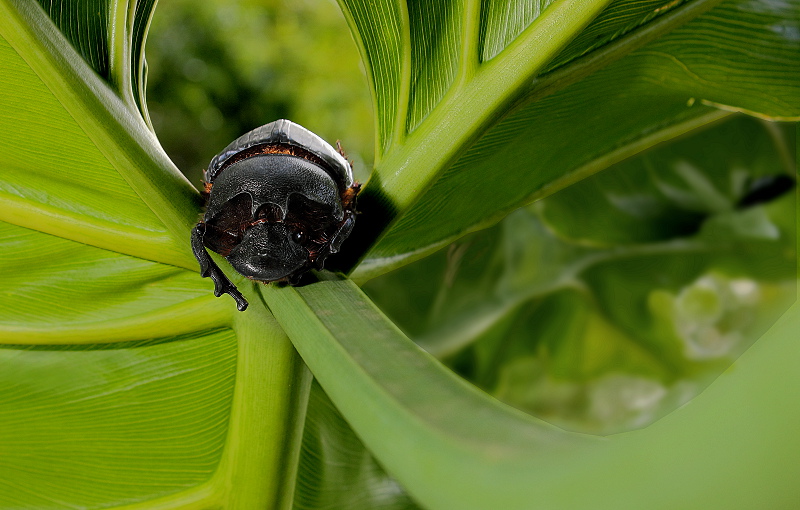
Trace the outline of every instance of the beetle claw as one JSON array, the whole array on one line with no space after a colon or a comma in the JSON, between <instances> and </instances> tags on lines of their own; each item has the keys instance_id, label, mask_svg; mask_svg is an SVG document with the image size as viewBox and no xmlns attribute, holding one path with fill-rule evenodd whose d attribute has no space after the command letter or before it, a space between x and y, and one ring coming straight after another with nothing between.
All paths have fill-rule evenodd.
<instances>
[{"instance_id":1,"label":"beetle claw","mask_svg":"<svg viewBox=\"0 0 800 510\"><path fill-rule=\"evenodd\" d=\"M215 284L214 295L217 297L227 293L236 301L238 311L245 311L249 303L238 290L236 286L232 283L211 258L203 245L203 237L205 233L205 224L201 222L196 225L192 232L191 243L193 252L200 265L201 273L201 277L210 277Z\"/></svg>"}]
</instances>

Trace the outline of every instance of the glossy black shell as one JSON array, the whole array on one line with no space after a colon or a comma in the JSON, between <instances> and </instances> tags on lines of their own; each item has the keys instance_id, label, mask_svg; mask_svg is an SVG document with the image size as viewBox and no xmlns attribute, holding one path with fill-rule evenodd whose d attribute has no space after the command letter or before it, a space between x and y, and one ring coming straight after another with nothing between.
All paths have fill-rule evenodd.
<instances>
[{"instance_id":1,"label":"glossy black shell","mask_svg":"<svg viewBox=\"0 0 800 510\"><path fill-rule=\"evenodd\" d=\"M227 162L244 151L263 145L283 145L297 147L318 157L323 164L323 168L327 171L338 185L340 190L344 190L353 184L353 178L351 166L345 158L319 136L299 125L286 119L281 119L255 129L236 139L212 159L205 173L205 181L213 183L216 177L225 166Z\"/></svg>"},{"instance_id":2,"label":"glossy black shell","mask_svg":"<svg viewBox=\"0 0 800 510\"><path fill-rule=\"evenodd\" d=\"M207 222L222 213L226 205L238 195L244 194L251 197L251 205L250 214L255 218L259 209L268 203L277 205L281 210L281 219L285 219L291 196L297 194L301 195L314 202L331 207L330 214L340 221L343 215L338 187L330 175L317 165L296 156L277 154L252 156L232 164L219 174L213 184L213 191L210 195L204 219Z\"/></svg>"}]
</instances>

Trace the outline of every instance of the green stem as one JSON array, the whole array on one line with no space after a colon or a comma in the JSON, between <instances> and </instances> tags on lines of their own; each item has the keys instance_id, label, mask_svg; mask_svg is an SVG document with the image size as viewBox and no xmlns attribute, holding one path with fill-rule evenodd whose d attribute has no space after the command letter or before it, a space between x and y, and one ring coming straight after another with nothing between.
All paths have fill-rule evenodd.
<instances>
[{"instance_id":1,"label":"green stem","mask_svg":"<svg viewBox=\"0 0 800 510\"><path fill-rule=\"evenodd\" d=\"M74 323L61 323L57 329L50 324L22 324L18 326L4 324L0 326L0 344L27 345L65 345L111 343L139 340L143 338L155 338L173 336L218 328L230 322L233 306L225 306L210 294L206 296L193 299L174 305L161 308L144 313L116 319Z\"/></svg>"},{"instance_id":2,"label":"green stem","mask_svg":"<svg viewBox=\"0 0 800 510\"><path fill-rule=\"evenodd\" d=\"M118 94L130 108L135 108L135 102L133 98L131 85L130 52L130 33L133 27L130 12L132 7L127 0L113 0L111 4L108 29L109 64L109 73L112 84L116 89Z\"/></svg>"},{"instance_id":3,"label":"green stem","mask_svg":"<svg viewBox=\"0 0 800 510\"><path fill-rule=\"evenodd\" d=\"M411 85L411 61L412 57L411 46L411 31L408 7L406 2L399 2L401 30L401 69L395 123L393 127L393 132L391 136L391 146L403 143L407 135L407 118L409 109Z\"/></svg>"},{"instance_id":4,"label":"green stem","mask_svg":"<svg viewBox=\"0 0 800 510\"><path fill-rule=\"evenodd\" d=\"M459 57L458 73L453 87L459 89L465 87L475 74L479 64L480 21L481 3L479 0L466 0L465 5L465 17L463 21L461 33L461 51Z\"/></svg>"},{"instance_id":5,"label":"green stem","mask_svg":"<svg viewBox=\"0 0 800 510\"><path fill-rule=\"evenodd\" d=\"M137 228L47 205L43 203L37 203L9 193L0 192L0 220L20 226L122 254L193 270L197 269L196 261L185 257L181 247L167 231L155 232Z\"/></svg>"},{"instance_id":6,"label":"green stem","mask_svg":"<svg viewBox=\"0 0 800 510\"><path fill-rule=\"evenodd\" d=\"M800 311L796 304L738 363L695 400L647 428L603 438L565 432L502 405L455 376L401 334L350 281L327 280L297 288L264 287L261 291L328 395L371 452L411 495L428 509L592 509L596 508L635 509L783 508L797 496L799 436L793 432L800 417L800 407L786 404L800 397L800 379L797 374L800 352L796 347L796 332L800 324Z\"/></svg>"},{"instance_id":7,"label":"green stem","mask_svg":"<svg viewBox=\"0 0 800 510\"><path fill-rule=\"evenodd\" d=\"M256 302L244 314L237 314L233 321L238 340L238 353L237 376L227 441L223 457L212 481L227 510L291 509L303 429L311 379L311 375L284 332L265 308ZM258 302L257 294L250 292L247 298Z\"/></svg>"}]
</instances>

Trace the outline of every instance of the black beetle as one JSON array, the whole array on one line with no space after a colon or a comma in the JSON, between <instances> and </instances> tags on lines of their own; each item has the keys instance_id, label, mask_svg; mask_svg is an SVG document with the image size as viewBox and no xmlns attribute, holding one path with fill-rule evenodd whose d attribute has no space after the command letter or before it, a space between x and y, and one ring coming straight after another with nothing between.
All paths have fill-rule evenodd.
<instances>
[{"instance_id":1,"label":"black beetle","mask_svg":"<svg viewBox=\"0 0 800 510\"><path fill-rule=\"evenodd\" d=\"M214 295L230 294L236 301L238 310L244 311L249 303L210 257L206 247L225 257L234 269L247 278L262 282L284 281L295 285L304 273L312 268L321 269L327 256L338 251L342 243L350 234L354 226L356 197L361 185L353 180L351 165L344 155L315 134L295 123L283 119L262 126L240 137L212 159L204 175L206 210L202 220L193 229L191 239L192 250L200 265L202 277L210 277L215 285Z\"/></svg>"}]
</instances>

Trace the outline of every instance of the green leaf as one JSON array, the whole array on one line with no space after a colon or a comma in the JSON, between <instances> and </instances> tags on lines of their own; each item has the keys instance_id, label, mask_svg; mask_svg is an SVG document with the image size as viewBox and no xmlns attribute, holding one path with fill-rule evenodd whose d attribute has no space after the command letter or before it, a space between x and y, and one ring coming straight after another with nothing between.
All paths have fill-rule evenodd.
<instances>
[{"instance_id":1,"label":"green leaf","mask_svg":"<svg viewBox=\"0 0 800 510\"><path fill-rule=\"evenodd\" d=\"M402 510L414 510L418 508L398 484L378 464L331 402L316 380L312 385L309 400L309 407L303 432L303 440L298 471L298 479L293 508L302 509L346 508L352 510Z\"/></svg>"},{"instance_id":2,"label":"green leaf","mask_svg":"<svg viewBox=\"0 0 800 510\"><path fill-rule=\"evenodd\" d=\"M792 457L783 453L800 447L790 424L799 417L797 406L784 406L800 394L800 383L792 367L800 360L793 339L798 317L796 305L773 327L755 351L744 356L737 370L724 376L697 400L647 429L603 439L566 432L516 412L469 386L408 340L350 281L329 279L300 288L262 287L262 294L329 396L377 458L419 502L429 508L643 508L749 508L756 504L779 506L797 496L791 473L798 471ZM775 458L775 462L760 463L763 458Z\"/></svg>"},{"instance_id":3,"label":"green leaf","mask_svg":"<svg viewBox=\"0 0 800 510\"><path fill-rule=\"evenodd\" d=\"M474 138L476 131L484 129L518 94L539 71L607 4L609 0L577 3L559 0L549 5L503 53L503 58L497 57L479 67L481 3L476 1L466 2L461 9L432 8L433 16L419 14L409 19L410 8L393 2L360 3L342 1L342 5L365 61L375 97L379 145L376 150L376 169L361 197L362 209L373 213L355 227L361 231L347 249L357 259L397 214L407 208L435 175L461 153ZM418 97L410 96L412 69L416 75L423 76L425 66L435 72L455 65L458 69L452 85L437 106L413 132L407 133L409 107ZM458 31L458 43L443 37L434 42L443 48L436 53L438 60L428 60L416 53L422 61L412 66L413 46L422 42L409 39L412 33L431 33L427 23L451 27L447 17L465 20ZM426 109L449 82L445 80L431 87L424 86L419 108ZM377 74L376 62L392 69L392 73ZM454 56L453 47L458 47L456 63L446 61ZM416 20L424 24L412 31L411 24ZM372 21L384 18L390 22L380 24ZM373 59L373 54L381 54L382 60ZM424 138L425 150L418 146ZM503 23L499 18L492 23Z\"/></svg>"},{"instance_id":4,"label":"green leaf","mask_svg":"<svg viewBox=\"0 0 800 510\"><path fill-rule=\"evenodd\" d=\"M2 445L0 508L39 508L98 507L160 497L201 485L211 478L223 454L236 375L236 340L230 328L214 332L123 344L94 345L79 349L36 348L32 349L0 348L0 384L4 389L0 398L0 434Z\"/></svg>"},{"instance_id":5,"label":"green leaf","mask_svg":"<svg viewBox=\"0 0 800 510\"><path fill-rule=\"evenodd\" d=\"M358 234L368 241L347 248L365 251L379 234L367 230L392 224L353 275L361 281L427 254L466 233L491 225L511 210L556 191L644 149L725 116L727 109L744 110L773 118L799 118L800 92L790 70L798 65L799 43L789 35L800 27L796 3L753 3L729 1L711 9L713 3L700 0L633 16L617 27L611 20L637 2L615 2L586 30L602 38L610 22L621 34L595 50L587 40L568 50L564 62L543 73L536 61L553 58L533 49L517 53L506 50L487 62L475 64L474 75L465 64L457 68L468 77L454 83L418 127L389 147L376 165L376 173L364 189L363 208L377 219L363 221ZM521 45L531 37L544 36L546 20L559 4L552 4L514 42ZM578 37L580 26L569 32L562 26L558 36ZM491 105L492 118L480 118L482 105ZM445 67L444 58L437 55L430 66ZM482 85L484 81L505 87L502 92ZM500 70L502 64L514 61L514 68ZM469 54L468 46L462 36L460 47ZM731 74L742 77L731 86ZM470 112L469 122L457 118ZM412 38L410 45L422 43Z\"/></svg>"},{"instance_id":6,"label":"green leaf","mask_svg":"<svg viewBox=\"0 0 800 510\"><path fill-rule=\"evenodd\" d=\"M142 246L134 255L141 256L143 250L151 251L146 258L166 261L189 268L195 266L185 240L188 229L196 220L200 199L195 190L171 163L134 105L126 102L111 89L65 40L56 27L38 5L20 0L6 0L0 4L0 34L5 39L3 56L17 73L7 79L9 95L2 98L11 102L11 109L28 128L15 131L3 142L12 147L12 154L21 150L44 152L52 136L42 140L27 137L37 124L52 115L58 120L63 119L62 130L81 140L70 150L86 149L87 170L92 171L92 162L100 167L95 170L102 174L101 181L102 191L113 186L102 181L117 181L120 175L130 190L122 191L130 197L132 191L155 215L175 245L171 247L126 241L122 232L118 241L124 246L134 244ZM85 225L85 218L59 218L59 212L45 207L36 217L37 229L58 235L59 222L75 231L80 241L98 245L95 225ZM49 172L58 177L82 174L82 150L63 162L46 164L39 170L36 160L29 164L47 178ZM21 104L10 90L23 90L28 87L37 92ZM105 214L112 215L116 204L111 193L111 199L98 204ZM47 223L48 216L56 216L56 223L50 226L38 227ZM110 239L98 247L109 248L115 245ZM122 214L136 216L124 204ZM35 211L40 200L30 199ZM27 167L24 151L20 162ZM144 224L149 223L146 215L141 219ZM47 188L56 186L37 183ZM166 252L162 257L152 254ZM93 35L100 30L88 30ZM41 106L32 99L41 100Z\"/></svg>"},{"instance_id":7,"label":"green leaf","mask_svg":"<svg viewBox=\"0 0 800 510\"><path fill-rule=\"evenodd\" d=\"M508 216L497 226L466 237L432 256L368 282L363 289L389 317L427 351L447 360L460 374L507 403L559 425L584 432L607 433L645 426L700 392L762 334L794 298L796 271L795 226L790 220L797 205L791 192L763 205L740 210L736 206L749 184L766 175L787 175L786 156L795 150L787 132L753 119L738 117L620 164ZM688 200L688 206L702 205L701 210L682 209L693 192L723 197L725 203L715 212L710 201ZM671 169L682 168L679 164L696 166L695 189ZM661 189L668 184L685 194L661 195Z\"/></svg>"}]
</instances>

